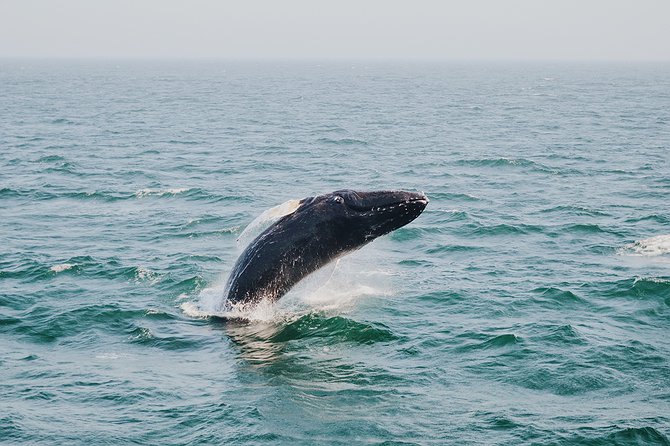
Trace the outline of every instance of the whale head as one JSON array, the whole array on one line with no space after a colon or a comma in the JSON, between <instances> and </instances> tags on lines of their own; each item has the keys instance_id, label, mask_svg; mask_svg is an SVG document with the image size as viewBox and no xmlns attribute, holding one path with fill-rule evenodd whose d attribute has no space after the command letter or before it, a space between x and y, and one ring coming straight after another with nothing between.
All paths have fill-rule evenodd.
<instances>
[{"instance_id":1,"label":"whale head","mask_svg":"<svg viewBox=\"0 0 670 446\"><path fill-rule=\"evenodd\" d=\"M334 192L304 199L294 215L296 219L306 218L311 220L314 238L327 240L331 243L323 250L333 249L338 253L356 249L379 237L406 225L418 217L423 211L429 201L425 194L405 191L384 191L362 192L351 190L339 190Z\"/></svg>"}]
</instances>

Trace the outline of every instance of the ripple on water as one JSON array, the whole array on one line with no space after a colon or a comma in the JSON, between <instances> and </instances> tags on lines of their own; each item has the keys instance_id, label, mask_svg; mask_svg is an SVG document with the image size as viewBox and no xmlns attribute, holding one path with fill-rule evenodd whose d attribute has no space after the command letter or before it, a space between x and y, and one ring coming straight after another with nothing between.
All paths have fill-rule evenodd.
<instances>
[{"instance_id":1,"label":"ripple on water","mask_svg":"<svg viewBox=\"0 0 670 446\"><path fill-rule=\"evenodd\" d=\"M612 282L604 282L593 285L607 296L629 299L629 298L648 300L662 300L670 298L670 278L654 277L636 277L638 278L624 279Z\"/></svg>"},{"instance_id":2,"label":"ripple on water","mask_svg":"<svg viewBox=\"0 0 670 446\"><path fill-rule=\"evenodd\" d=\"M670 294L667 196L669 192L667 114L668 68L660 65L480 64L260 63L76 62L2 61L0 115L0 361L0 444L181 444L668 444ZM345 258L326 278L269 306L235 313L244 320L219 320L225 277L240 251L234 237L262 210L279 203L341 188L424 190L432 201L420 219Z\"/></svg>"},{"instance_id":3,"label":"ripple on water","mask_svg":"<svg viewBox=\"0 0 670 446\"><path fill-rule=\"evenodd\" d=\"M570 290L566 290L556 287L539 287L532 290L536 297L533 299L537 302L550 307L560 306L563 307L572 307L582 305L588 305L587 301Z\"/></svg>"},{"instance_id":4,"label":"ripple on water","mask_svg":"<svg viewBox=\"0 0 670 446\"><path fill-rule=\"evenodd\" d=\"M577 429L577 433L567 436L566 441L573 444L579 444L593 446L626 445L670 445L670 439L660 431L650 426L634 427L627 427L622 429L620 426L614 425L600 428L592 427L581 427Z\"/></svg>"},{"instance_id":5,"label":"ripple on water","mask_svg":"<svg viewBox=\"0 0 670 446\"><path fill-rule=\"evenodd\" d=\"M320 138L316 141L319 143L340 146L366 146L370 144L362 139L349 138L331 139L333 138Z\"/></svg>"},{"instance_id":6,"label":"ripple on water","mask_svg":"<svg viewBox=\"0 0 670 446\"><path fill-rule=\"evenodd\" d=\"M506 348L513 347L523 343L522 339L518 336L511 333L507 333L491 337L482 342L468 345L459 348L458 350L462 352Z\"/></svg>"},{"instance_id":7,"label":"ripple on water","mask_svg":"<svg viewBox=\"0 0 670 446\"><path fill-rule=\"evenodd\" d=\"M363 323L342 316L324 317L317 314L309 314L283 326L271 339L276 342L287 342L307 338L328 338L328 343L349 342L363 344L371 344L379 342L389 342L399 339L396 335L381 323Z\"/></svg>"}]
</instances>

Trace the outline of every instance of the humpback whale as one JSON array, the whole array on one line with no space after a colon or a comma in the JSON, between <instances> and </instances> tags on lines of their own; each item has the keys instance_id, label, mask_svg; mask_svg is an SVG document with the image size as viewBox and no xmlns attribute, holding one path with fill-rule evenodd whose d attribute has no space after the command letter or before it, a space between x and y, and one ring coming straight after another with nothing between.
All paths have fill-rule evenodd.
<instances>
[{"instance_id":1,"label":"humpback whale","mask_svg":"<svg viewBox=\"0 0 670 446\"><path fill-rule=\"evenodd\" d=\"M223 305L229 309L238 304L254 304L263 299L278 300L303 278L330 262L365 245L376 238L408 224L421 214L429 201L426 194L402 191L385 191L359 192L351 190L339 190L334 192L300 200L294 211L282 217L254 239L241 254L234 265L225 288L226 299Z\"/></svg>"}]
</instances>

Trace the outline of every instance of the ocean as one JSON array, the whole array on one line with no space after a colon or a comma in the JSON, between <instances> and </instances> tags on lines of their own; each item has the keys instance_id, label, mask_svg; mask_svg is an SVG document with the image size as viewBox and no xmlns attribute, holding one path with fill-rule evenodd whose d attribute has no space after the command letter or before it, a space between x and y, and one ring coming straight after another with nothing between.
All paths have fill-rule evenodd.
<instances>
[{"instance_id":1,"label":"ocean","mask_svg":"<svg viewBox=\"0 0 670 446\"><path fill-rule=\"evenodd\" d=\"M661 63L265 61L0 60L0 444L141 444L325 444L670 445L670 65ZM400 189L425 192L431 200L420 218L314 274L274 305L262 305L241 320L228 321L212 316L223 298L226 276L246 242L241 232L262 212L281 203L345 188L359 190Z\"/></svg>"}]
</instances>

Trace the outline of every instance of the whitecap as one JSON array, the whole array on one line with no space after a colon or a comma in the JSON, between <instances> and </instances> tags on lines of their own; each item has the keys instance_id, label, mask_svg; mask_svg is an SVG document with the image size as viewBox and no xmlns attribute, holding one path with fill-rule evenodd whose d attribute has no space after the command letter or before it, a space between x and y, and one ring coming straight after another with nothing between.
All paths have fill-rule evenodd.
<instances>
[{"instance_id":1,"label":"whitecap","mask_svg":"<svg viewBox=\"0 0 670 446\"><path fill-rule=\"evenodd\" d=\"M643 256L650 257L670 254L670 234L665 235L660 235L641 240L625 245L619 252L619 254L623 254Z\"/></svg>"},{"instance_id":2,"label":"whitecap","mask_svg":"<svg viewBox=\"0 0 670 446\"><path fill-rule=\"evenodd\" d=\"M76 264L64 263L63 264L59 264L53 265L50 269L51 272L58 273L68 270L76 266Z\"/></svg>"},{"instance_id":3,"label":"whitecap","mask_svg":"<svg viewBox=\"0 0 670 446\"><path fill-rule=\"evenodd\" d=\"M665 284L670 283L670 280L663 278L650 276L648 277L635 277L634 280L634 284L635 284L639 282L645 282L660 283Z\"/></svg>"},{"instance_id":4,"label":"whitecap","mask_svg":"<svg viewBox=\"0 0 670 446\"><path fill-rule=\"evenodd\" d=\"M139 198L147 196L158 196L171 195L175 195L186 192L191 189L187 188L179 188L157 189L148 188L139 190L135 193L135 197Z\"/></svg>"},{"instance_id":5,"label":"whitecap","mask_svg":"<svg viewBox=\"0 0 670 446\"><path fill-rule=\"evenodd\" d=\"M137 266L135 273L135 278L137 282L146 281L152 284L156 283L161 278L156 273L148 269L141 266Z\"/></svg>"},{"instance_id":6,"label":"whitecap","mask_svg":"<svg viewBox=\"0 0 670 446\"><path fill-rule=\"evenodd\" d=\"M118 359L127 360L135 360L136 356L125 352L111 351L103 351L95 354L95 358L99 360L120 360Z\"/></svg>"}]
</instances>

